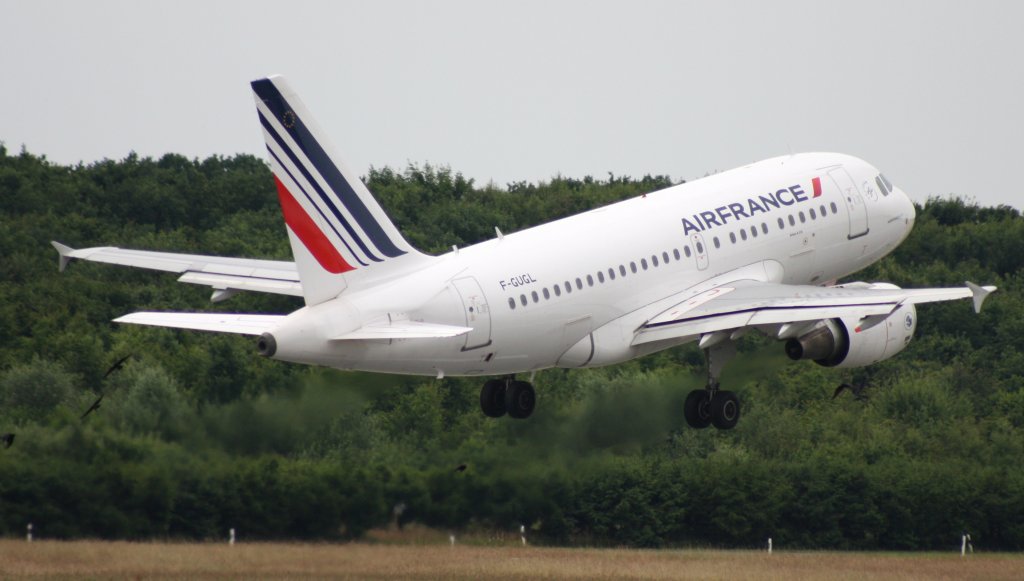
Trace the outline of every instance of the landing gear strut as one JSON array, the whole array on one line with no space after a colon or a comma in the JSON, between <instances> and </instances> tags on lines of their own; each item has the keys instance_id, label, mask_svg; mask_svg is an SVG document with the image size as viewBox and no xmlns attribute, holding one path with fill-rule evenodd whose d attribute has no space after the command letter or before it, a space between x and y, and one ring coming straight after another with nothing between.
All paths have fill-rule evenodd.
<instances>
[{"instance_id":1,"label":"landing gear strut","mask_svg":"<svg viewBox=\"0 0 1024 581\"><path fill-rule=\"evenodd\" d=\"M492 379L485 382L481 390L480 398L481 408L485 416L497 418L507 414L512 418L521 419L528 418L533 412L536 402L536 396L533 386L528 382L516 380L512 377L498 379Z\"/></svg>"},{"instance_id":2,"label":"landing gear strut","mask_svg":"<svg viewBox=\"0 0 1024 581\"><path fill-rule=\"evenodd\" d=\"M719 429L732 429L737 423L740 416L740 402L735 393L719 389L719 377L724 366L736 353L735 344L731 341L724 341L704 349L707 361L708 379L705 389L691 391L684 402L684 417L691 427L702 429L712 425Z\"/></svg>"}]
</instances>

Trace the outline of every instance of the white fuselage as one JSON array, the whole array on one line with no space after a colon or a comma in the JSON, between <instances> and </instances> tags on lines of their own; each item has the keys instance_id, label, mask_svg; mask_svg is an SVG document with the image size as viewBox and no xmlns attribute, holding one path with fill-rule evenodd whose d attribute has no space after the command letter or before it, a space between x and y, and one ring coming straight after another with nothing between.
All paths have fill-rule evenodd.
<instances>
[{"instance_id":1,"label":"white fuselage","mask_svg":"<svg viewBox=\"0 0 1024 581\"><path fill-rule=\"evenodd\" d=\"M339 298L294 312L274 332L278 345L276 359L348 369L427 375L499 375L546 368L609 365L679 344L681 340L630 346L636 330L645 321L714 284L732 280L753 279L792 284L826 284L869 265L893 250L908 234L914 222L914 206L898 187L890 193L876 186L879 171L858 158L839 154L811 153L774 158L504 236L437 257L421 270L367 290L342 293ZM474 328L469 334L445 339L335 341L330 338L388 317Z\"/></svg>"}]
</instances>

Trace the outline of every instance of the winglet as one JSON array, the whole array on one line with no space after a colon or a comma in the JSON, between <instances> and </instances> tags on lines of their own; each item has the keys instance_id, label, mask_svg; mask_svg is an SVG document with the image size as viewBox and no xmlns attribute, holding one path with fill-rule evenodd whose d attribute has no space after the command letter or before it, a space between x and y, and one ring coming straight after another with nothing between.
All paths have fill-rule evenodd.
<instances>
[{"instance_id":1,"label":"winglet","mask_svg":"<svg viewBox=\"0 0 1024 581\"><path fill-rule=\"evenodd\" d=\"M56 241L51 241L52 246L59 252L59 271L63 272L72 258L70 254L75 250Z\"/></svg>"},{"instance_id":2,"label":"winglet","mask_svg":"<svg viewBox=\"0 0 1024 581\"><path fill-rule=\"evenodd\" d=\"M983 303L989 294L990 294L996 290L996 286L985 286L983 287L975 284L969 281L965 281L965 283L972 293L975 312L979 314Z\"/></svg>"}]
</instances>

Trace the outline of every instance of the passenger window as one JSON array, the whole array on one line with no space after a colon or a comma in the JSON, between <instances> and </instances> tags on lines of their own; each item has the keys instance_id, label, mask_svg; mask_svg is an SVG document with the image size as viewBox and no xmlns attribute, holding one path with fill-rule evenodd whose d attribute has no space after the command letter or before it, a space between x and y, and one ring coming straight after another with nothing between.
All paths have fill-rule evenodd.
<instances>
[{"instance_id":1,"label":"passenger window","mask_svg":"<svg viewBox=\"0 0 1024 581\"><path fill-rule=\"evenodd\" d=\"M833 214L834 214L838 213L838 209L835 202L831 202L830 204L830 208Z\"/></svg>"},{"instance_id":2,"label":"passenger window","mask_svg":"<svg viewBox=\"0 0 1024 581\"><path fill-rule=\"evenodd\" d=\"M670 261L669 254L665 251L663 251L662 255L663 263L668 264Z\"/></svg>"},{"instance_id":3,"label":"passenger window","mask_svg":"<svg viewBox=\"0 0 1024 581\"><path fill-rule=\"evenodd\" d=\"M648 268L648 264L646 258L642 259L641 260L641 266L643 270L647 270Z\"/></svg>"},{"instance_id":4,"label":"passenger window","mask_svg":"<svg viewBox=\"0 0 1024 581\"><path fill-rule=\"evenodd\" d=\"M756 226L751 226L750 230L751 234L753 237L757 237L758 236L758 232Z\"/></svg>"},{"instance_id":5,"label":"passenger window","mask_svg":"<svg viewBox=\"0 0 1024 581\"><path fill-rule=\"evenodd\" d=\"M614 280L616 275L615 276L615 272L614 268L609 268L608 271L608 275L610 280Z\"/></svg>"},{"instance_id":6,"label":"passenger window","mask_svg":"<svg viewBox=\"0 0 1024 581\"><path fill-rule=\"evenodd\" d=\"M565 292L568 294L572 292L572 286L569 281L564 282Z\"/></svg>"},{"instance_id":7,"label":"passenger window","mask_svg":"<svg viewBox=\"0 0 1024 581\"><path fill-rule=\"evenodd\" d=\"M822 217L826 217L827 215L826 207L822 204L819 209Z\"/></svg>"},{"instance_id":8,"label":"passenger window","mask_svg":"<svg viewBox=\"0 0 1024 581\"><path fill-rule=\"evenodd\" d=\"M720 242L717 236L715 237L713 237L713 243L715 247L716 248L720 248Z\"/></svg>"},{"instance_id":9,"label":"passenger window","mask_svg":"<svg viewBox=\"0 0 1024 581\"><path fill-rule=\"evenodd\" d=\"M659 263L657 255L652 255L651 258L652 265L655 267L659 267Z\"/></svg>"},{"instance_id":10,"label":"passenger window","mask_svg":"<svg viewBox=\"0 0 1024 581\"><path fill-rule=\"evenodd\" d=\"M553 287L554 294L557 296L561 296L561 290L560 286L556 284Z\"/></svg>"},{"instance_id":11,"label":"passenger window","mask_svg":"<svg viewBox=\"0 0 1024 581\"><path fill-rule=\"evenodd\" d=\"M624 265L620 265L619 268L620 275L624 277L625 275L626 277L626 269Z\"/></svg>"},{"instance_id":12,"label":"passenger window","mask_svg":"<svg viewBox=\"0 0 1024 581\"><path fill-rule=\"evenodd\" d=\"M806 220L805 215L803 211L800 211L799 214L799 218L801 223L804 223Z\"/></svg>"},{"instance_id":13,"label":"passenger window","mask_svg":"<svg viewBox=\"0 0 1024 581\"><path fill-rule=\"evenodd\" d=\"M730 232L729 236L731 243L735 244L737 240L734 232Z\"/></svg>"},{"instance_id":14,"label":"passenger window","mask_svg":"<svg viewBox=\"0 0 1024 581\"><path fill-rule=\"evenodd\" d=\"M687 246L684 246L684 252L686 257L689 258L690 258L692 253L691 252L690 248L687 244Z\"/></svg>"},{"instance_id":15,"label":"passenger window","mask_svg":"<svg viewBox=\"0 0 1024 581\"><path fill-rule=\"evenodd\" d=\"M545 300L549 300L550 298L550 293L547 287L541 289Z\"/></svg>"},{"instance_id":16,"label":"passenger window","mask_svg":"<svg viewBox=\"0 0 1024 581\"><path fill-rule=\"evenodd\" d=\"M590 288L591 287L593 286L594 282L592 275L587 274L589 275L586 276L587 284Z\"/></svg>"},{"instance_id":17,"label":"passenger window","mask_svg":"<svg viewBox=\"0 0 1024 581\"><path fill-rule=\"evenodd\" d=\"M745 228L744 230L740 230L740 236L743 241L746 241L747 239L747 234Z\"/></svg>"},{"instance_id":18,"label":"passenger window","mask_svg":"<svg viewBox=\"0 0 1024 581\"><path fill-rule=\"evenodd\" d=\"M583 287L582 281L578 276L575 281L577 289L581 290Z\"/></svg>"},{"instance_id":19,"label":"passenger window","mask_svg":"<svg viewBox=\"0 0 1024 581\"><path fill-rule=\"evenodd\" d=\"M508 302L510 310L514 310L516 306L516 304L514 298L510 297L509 296Z\"/></svg>"},{"instance_id":20,"label":"passenger window","mask_svg":"<svg viewBox=\"0 0 1024 581\"><path fill-rule=\"evenodd\" d=\"M698 241L696 245L696 251L699 255L704 253L704 247L702 243Z\"/></svg>"},{"instance_id":21,"label":"passenger window","mask_svg":"<svg viewBox=\"0 0 1024 581\"><path fill-rule=\"evenodd\" d=\"M674 257L677 261L681 259L681 255L679 250L677 249L679 248L675 248L674 250L673 248L673 255Z\"/></svg>"},{"instance_id":22,"label":"passenger window","mask_svg":"<svg viewBox=\"0 0 1024 581\"><path fill-rule=\"evenodd\" d=\"M769 231L769 229L766 223L762 222L761 227L762 233L767 235Z\"/></svg>"},{"instance_id":23,"label":"passenger window","mask_svg":"<svg viewBox=\"0 0 1024 581\"><path fill-rule=\"evenodd\" d=\"M603 272L599 271L597 274L597 276L599 283L604 283L605 281L604 275Z\"/></svg>"},{"instance_id":24,"label":"passenger window","mask_svg":"<svg viewBox=\"0 0 1024 581\"><path fill-rule=\"evenodd\" d=\"M790 225L791 226L795 226L795 220L793 215L789 215L788 217L788 221Z\"/></svg>"},{"instance_id":25,"label":"passenger window","mask_svg":"<svg viewBox=\"0 0 1024 581\"><path fill-rule=\"evenodd\" d=\"M525 307L528 303L527 298L525 294L521 294L520 299L521 304Z\"/></svg>"},{"instance_id":26,"label":"passenger window","mask_svg":"<svg viewBox=\"0 0 1024 581\"><path fill-rule=\"evenodd\" d=\"M637 273L637 267L635 262L631 261L630 264L630 268L633 273Z\"/></svg>"},{"instance_id":27,"label":"passenger window","mask_svg":"<svg viewBox=\"0 0 1024 581\"><path fill-rule=\"evenodd\" d=\"M539 297L537 292L532 290L531 295L532 299L534 303L540 302L539 301Z\"/></svg>"},{"instance_id":28,"label":"passenger window","mask_svg":"<svg viewBox=\"0 0 1024 581\"><path fill-rule=\"evenodd\" d=\"M778 226L780 230L784 229L784 227L785 225L782 217L779 217L778 220Z\"/></svg>"},{"instance_id":29,"label":"passenger window","mask_svg":"<svg viewBox=\"0 0 1024 581\"><path fill-rule=\"evenodd\" d=\"M813 220L817 219L816 218L816 214L815 209L811 208L809 211L810 218Z\"/></svg>"}]
</instances>

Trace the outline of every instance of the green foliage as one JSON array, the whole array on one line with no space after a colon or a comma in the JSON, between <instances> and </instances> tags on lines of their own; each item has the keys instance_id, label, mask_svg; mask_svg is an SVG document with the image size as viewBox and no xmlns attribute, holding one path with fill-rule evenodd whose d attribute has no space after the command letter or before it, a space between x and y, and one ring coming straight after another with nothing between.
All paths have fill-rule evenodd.
<instances>
[{"instance_id":1,"label":"green foliage","mask_svg":"<svg viewBox=\"0 0 1024 581\"><path fill-rule=\"evenodd\" d=\"M51 238L76 246L101 245L283 259L290 255L269 171L251 155L190 160L176 154L63 167L26 152L14 155L0 148L0 431L17 433L15 446L0 452L0 534L21 534L29 521L42 538L223 538L232 526L243 539L354 539L373 527L416 522L441 529L527 529L534 542L649 547L688 545L756 547L771 535L780 546L841 549L947 549L968 529L980 548L1024 548L1024 220L1012 207L982 208L961 200L930 200L919 209L915 230L901 248L857 277L909 286L960 284L965 279L1001 286L979 316L964 302L921 306L917 338L899 357L862 370L837 370L788 361L775 342L750 337L722 378L744 402L744 419L731 433L683 428L680 403L688 390L702 385L701 354L690 346L602 370L544 370L536 379L540 406L528 422L490 421L478 411L478 380L437 380L333 371L278 363L255 356L251 342L239 337L112 325L111 318L139 309L289 312L300 305L292 298L243 293L226 304L209 305L208 291L150 272L77 262L58 275ZM490 239L495 226L510 232L671 185L667 177L553 178L546 182L480 187L447 167L409 165L404 171L371 168L366 181L412 243L430 252ZM867 400L830 396L836 384L857 380L867 383ZM124 370L103 377L111 362L133 353ZM102 393L102 407L83 421L78 415Z\"/></svg>"}]
</instances>

